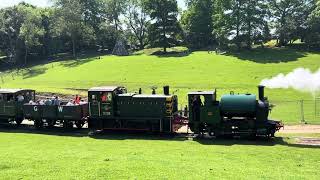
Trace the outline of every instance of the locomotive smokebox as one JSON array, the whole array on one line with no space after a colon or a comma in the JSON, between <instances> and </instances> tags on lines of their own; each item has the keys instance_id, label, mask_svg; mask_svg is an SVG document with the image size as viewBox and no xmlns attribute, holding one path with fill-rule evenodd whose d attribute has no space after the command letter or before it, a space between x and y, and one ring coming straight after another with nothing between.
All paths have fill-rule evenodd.
<instances>
[{"instance_id":1,"label":"locomotive smokebox","mask_svg":"<svg viewBox=\"0 0 320 180\"><path fill-rule=\"evenodd\" d=\"M170 87L169 86L165 86L163 87L164 95L170 95Z\"/></svg>"},{"instance_id":2,"label":"locomotive smokebox","mask_svg":"<svg viewBox=\"0 0 320 180\"><path fill-rule=\"evenodd\" d=\"M264 101L265 99L264 92L265 86L260 85L258 86L259 96L259 100Z\"/></svg>"}]
</instances>

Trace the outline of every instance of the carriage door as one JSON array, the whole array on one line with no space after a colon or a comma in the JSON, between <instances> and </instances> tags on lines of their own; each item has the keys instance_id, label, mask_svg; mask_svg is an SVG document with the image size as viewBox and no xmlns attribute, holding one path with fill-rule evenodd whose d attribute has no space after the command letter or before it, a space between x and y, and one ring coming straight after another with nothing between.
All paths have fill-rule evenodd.
<instances>
[{"instance_id":1,"label":"carriage door","mask_svg":"<svg viewBox=\"0 0 320 180\"><path fill-rule=\"evenodd\" d=\"M101 116L101 112L100 109L101 105L99 101L100 97L99 98L100 93L98 92L92 91L94 92L89 92L89 115L94 117L98 117Z\"/></svg>"}]
</instances>

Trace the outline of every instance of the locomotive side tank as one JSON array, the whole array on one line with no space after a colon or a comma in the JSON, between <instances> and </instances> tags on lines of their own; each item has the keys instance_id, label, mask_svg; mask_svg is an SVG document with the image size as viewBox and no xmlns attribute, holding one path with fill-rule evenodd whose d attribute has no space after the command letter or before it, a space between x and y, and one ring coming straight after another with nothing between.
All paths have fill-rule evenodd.
<instances>
[{"instance_id":1,"label":"locomotive side tank","mask_svg":"<svg viewBox=\"0 0 320 180\"><path fill-rule=\"evenodd\" d=\"M220 105L221 115L228 117L254 117L256 114L256 109L257 105L256 96L251 94L239 95L229 94L231 95L223 95L221 99Z\"/></svg>"}]
</instances>

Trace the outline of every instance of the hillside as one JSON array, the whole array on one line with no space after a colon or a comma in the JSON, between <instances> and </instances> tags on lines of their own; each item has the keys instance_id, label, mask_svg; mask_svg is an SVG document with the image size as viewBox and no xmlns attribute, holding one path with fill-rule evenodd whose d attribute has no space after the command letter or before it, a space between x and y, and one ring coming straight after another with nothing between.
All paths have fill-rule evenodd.
<instances>
[{"instance_id":1,"label":"hillside","mask_svg":"<svg viewBox=\"0 0 320 180\"><path fill-rule=\"evenodd\" d=\"M78 93L85 95L85 91L80 91L77 89L87 89L94 86L109 85L123 85L128 87L129 91L136 91L141 87L146 94L151 92L150 86L158 86L157 92L162 93L162 85L171 85L171 91L179 95L181 107L186 103L186 95L188 91L195 90L206 90L217 88L219 97L220 96L231 91L238 93L257 93L256 86L265 78L269 78L280 73L287 73L298 67L310 68L313 72L320 67L320 54L301 52L288 49L258 49L251 52L244 52L237 54L231 54L219 55L202 51L189 54L185 53L180 53L170 54L165 56L140 53L128 57L102 56L101 59L95 57L84 59L55 62L37 66L18 72L4 73L3 78L4 82L0 87L13 88L30 88L38 90L36 91L63 93L71 94ZM288 123L298 123L300 119L298 100L310 100L314 98L311 95L290 89L266 89L266 94L269 98L276 106L272 114L272 118L281 119ZM306 119L315 124L313 106L310 101L310 106L305 107Z\"/></svg>"}]
</instances>

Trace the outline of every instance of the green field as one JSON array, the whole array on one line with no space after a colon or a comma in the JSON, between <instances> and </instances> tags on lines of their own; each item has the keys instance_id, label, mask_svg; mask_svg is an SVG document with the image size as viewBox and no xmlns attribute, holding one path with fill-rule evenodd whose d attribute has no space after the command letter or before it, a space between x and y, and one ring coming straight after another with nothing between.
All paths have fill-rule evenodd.
<instances>
[{"instance_id":1,"label":"green field","mask_svg":"<svg viewBox=\"0 0 320 180\"><path fill-rule=\"evenodd\" d=\"M320 175L319 169L320 163L320 152L318 147L294 144L292 136L266 141L222 140L195 140L179 137L173 138L154 136L108 134L89 137L83 132L68 134L53 132L46 132L8 129L4 130L0 129L0 179L309 179L318 179Z\"/></svg>"},{"instance_id":2,"label":"green field","mask_svg":"<svg viewBox=\"0 0 320 180\"><path fill-rule=\"evenodd\" d=\"M30 69L3 75L3 82L0 87L15 88L32 88L44 92L55 92L72 94L77 93L85 94L85 91L80 91L76 89L87 89L93 86L112 85L123 85L128 87L129 91L137 91L141 86L146 94L151 92L150 86L157 86L160 94L162 85L170 85L175 93L179 95L181 108L186 102L186 93L193 90L209 90L217 87L219 97L220 95L234 91L237 93L257 93L257 85L265 78L269 78L280 73L287 73L299 67L309 68L313 71L317 70L320 66L320 54L297 51L289 49L256 49L251 52L245 52L222 55L210 54L206 51L194 52L190 54L184 53L171 54L164 56L150 55L152 50L147 50L128 57L104 56L99 59L95 57L69 61L63 61L45 64L36 66ZM266 94L269 98L276 106L272 113L271 117L276 119L283 120L286 124L299 123L301 119L299 100L312 100L313 98L310 94L300 92L290 89L277 89L275 90L267 89ZM320 118L315 120L314 102L308 101L304 107L305 117L308 123L320 123Z\"/></svg>"}]
</instances>

